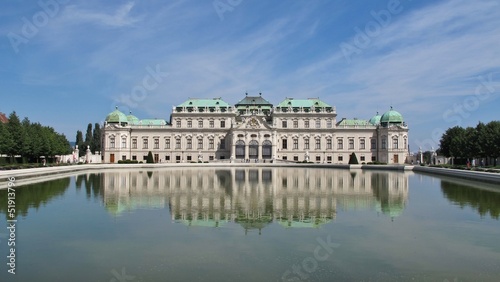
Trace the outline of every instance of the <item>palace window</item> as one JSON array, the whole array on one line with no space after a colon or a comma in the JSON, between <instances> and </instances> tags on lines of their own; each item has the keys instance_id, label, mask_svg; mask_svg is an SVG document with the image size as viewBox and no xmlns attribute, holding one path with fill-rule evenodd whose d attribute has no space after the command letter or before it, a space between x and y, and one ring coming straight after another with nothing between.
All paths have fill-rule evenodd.
<instances>
[{"instance_id":1,"label":"palace window","mask_svg":"<svg viewBox=\"0 0 500 282\"><path fill-rule=\"evenodd\" d=\"M214 128L214 120L210 120L209 122L209 126L210 128Z\"/></svg>"},{"instance_id":2,"label":"palace window","mask_svg":"<svg viewBox=\"0 0 500 282\"><path fill-rule=\"evenodd\" d=\"M221 120L220 122L220 126L221 128L225 128L225 120Z\"/></svg>"},{"instance_id":3,"label":"palace window","mask_svg":"<svg viewBox=\"0 0 500 282\"><path fill-rule=\"evenodd\" d=\"M187 126L188 128L192 128L192 121L190 120L187 121Z\"/></svg>"},{"instance_id":4,"label":"palace window","mask_svg":"<svg viewBox=\"0 0 500 282\"><path fill-rule=\"evenodd\" d=\"M154 149L159 149L159 140L160 139L156 138L154 140Z\"/></svg>"},{"instance_id":5,"label":"palace window","mask_svg":"<svg viewBox=\"0 0 500 282\"><path fill-rule=\"evenodd\" d=\"M287 149L287 139L283 139L282 142L282 149Z\"/></svg>"},{"instance_id":6,"label":"palace window","mask_svg":"<svg viewBox=\"0 0 500 282\"><path fill-rule=\"evenodd\" d=\"M332 139L327 139L327 145L326 143L327 149L332 149Z\"/></svg>"},{"instance_id":7,"label":"palace window","mask_svg":"<svg viewBox=\"0 0 500 282\"><path fill-rule=\"evenodd\" d=\"M181 127L181 120L176 120L176 127L179 128Z\"/></svg>"},{"instance_id":8,"label":"palace window","mask_svg":"<svg viewBox=\"0 0 500 282\"><path fill-rule=\"evenodd\" d=\"M121 143L122 141L121 145L121 148L126 148L126 137L122 137Z\"/></svg>"},{"instance_id":9,"label":"palace window","mask_svg":"<svg viewBox=\"0 0 500 282\"><path fill-rule=\"evenodd\" d=\"M170 149L171 143L170 138L166 138L168 139L165 139L165 149Z\"/></svg>"},{"instance_id":10,"label":"palace window","mask_svg":"<svg viewBox=\"0 0 500 282\"><path fill-rule=\"evenodd\" d=\"M305 139L304 140L304 149L307 150L310 148L310 140L311 139L307 138Z\"/></svg>"},{"instance_id":11,"label":"palace window","mask_svg":"<svg viewBox=\"0 0 500 282\"><path fill-rule=\"evenodd\" d=\"M305 128L309 128L309 120L305 120L304 122L304 126Z\"/></svg>"},{"instance_id":12,"label":"palace window","mask_svg":"<svg viewBox=\"0 0 500 282\"><path fill-rule=\"evenodd\" d=\"M298 139L293 139L293 149L297 150L298 148Z\"/></svg>"},{"instance_id":13,"label":"palace window","mask_svg":"<svg viewBox=\"0 0 500 282\"><path fill-rule=\"evenodd\" d=\"M143 149L148 149L148 139L143 139Z\"/></svg>"},{"instance_id":14,"label":"palace window","mask_svg":"<svg viewBox=\"0 0 500 282\"><path fill-rule=\"evenodd\" d=\"M407 138L405 135L404 140L404 148L402 148L406 150L408 147L407 142Z\"/></svg>"},{"instance_id":15,"label":"palace window","mask_svg":"<svg viewBox=\"0 0 500 282\"><path fill-rule=\"evenodd\" d=\"M365 148L365 139L363 138L361 139L360 140L360 150L364 150Z\"/></svg>"},{"instance_id":16,"label":"palace window","mask_svg":"<svg viewBox=\"0 0 500 282\"><path fill-rule=\"evenodd\" d=\"M110 137L110 148L115 148L115 137Z\"/></svg>"},{"instance_id":17,"label":"palace window","mask_svg":"<svg viewBox=\"0 0 500 282\"><path fill-rule=\"evenodd\" d=\"M376 149L376 139L373 139L372 137L371 142L371 149Z\"/></svg>"},{"instance_id":18,"label":"palace window","mask_svg":"<svg viewBox=\"0 0 500 282\"><path fill-rule=\"evenodd\" d=\"M392 145L393 149L398 149L399 141L397 137L395 137L394 136Z\"/></svg>"},{"instance_id":19,"label":"palace window","mask_svg":"<svg viewBox=\"0 0 500 282\"><path fill-rule=\"evenodd\" d=\"M386 149L387 147L387 139L384 137L382 137L382 146L381 144L382 149Z\"/></svg>"},{"instance_id":20,"label":"palace window","mask_svg":"<svg viewBox=\"0 0 500 282\"><path fill-rule=\"evenodd\" d=\"M287 128L287 120L282 120L282 128Z\"/></svg>"},{"instance_id":21,"label":"palace window","mask_svg":"<svg viewBox=\"0 0 500 282\"><path fill-rule=\"evenodd\" d=\"M321 121L322 120L318 119L316 121L316 128L320 128L321 126Z\"/></svg>"},{"instance_id":22,"label":"palace window","mask_svg":"<svg viewBox=\"0 0 500 282\"><path fill-rule=\"evenodd\" d=\"M203 120L198 120L198 126L199 128L203 128Z\"/></svg>"},{"instance_id":23,"label":"palace window","mask_svg":"<svg viewBox=\"0 0 500 282\"><path fill-rule=\"evenodd\" d=\"M316 150L320 150L321 148L321 139L317 138L319 139L316 139L315 148Z\"/></svg>"},{"instance_id":24,"label":"palace window","mask_svg":"<svg viewBox=\"0 0 500 282\"><path fill-rule=\"evenodd\" d=\"M350 138L349 141L349 149L353 150L354 148L354 139Z\"/></svg>"},{"instance_id":25,"label":"palace window","mask_svg":"<svg viewBox=\"0 0 500 282\"><path fill-rule=\"evenodd\" d=\"M360 159L360 160L364 162L365 160L365 156L361 156Z\"/></svg>"},{"instance_id":26,"label":"palace window","mask_svg":"<svg viewBox=\"0 0 500 282\"><path fill-rule=\"evenodd\" d=\"M192 149L192 140L193 139L189 138L187 140L187 149Z\"/></svg>"},{"instance_id":27,"label":"palace window","mask_svg":"<svg viewBox=\"0 0 500 282\"><path fill-rule=\"evenodd\" d=\"M333 120L329 119L327 121L327 128L332 128L332 121Z\"/></svg>"},{"instance_id":28,"label":"palace window","mask_svg":"<svg viewBox=\"0 0 500 282\"><path fill-rule=\"evenodd\" d=\"M338 149L342 150L343 148L343 140L344 139L341 138L337 139L337 149Z\"/></svg>"},{"instance_id":29,"label":"palace window","mask_svg":"<svg viewBox=\"0 0 500 282\"><path fill-rule=\"evenodd\" d=\"M197 148L199 149L203 149L203 139L198 139L198 144Z\"/></svg>"},{"instance_id":30,"label":"palace window","mask_svg":"<svg viewBox=\"0 0 500 282\"><path fill-rule=\"evenodd\" d=\"M220 140L220 149L222 150L226 149L226 142L225 138L224 138Z\"/></svg>"},{"instance_id":31,"label":"palace window","mask_svg":"<svg viewBox=\"0 0 500 282\"><path fill-rule=\"evenodd\" d=\"M135 139L132 139L132 149L137 149L137 139L133 138Z\"/></svg>"},{"instance_id":32,"label":"palace window","mask_svg":"<svg viewBox=\"0 0 500 282\"><path fill-rule=\"evenodd\" d=\"M338 157L338 161L343 161L343 156L339 155Z\"/></svg>"},{"instance_id":33,"label":"palace window","mask_svg":"<svg viewBox=\"0 0 500 282\"><path fill-rule=\"evenodd\" d=\"M176 140L176 144L175 148L177 149L181 149L181 139L179 138L177 139Z\"/></svg>"},{"instance_id":34,"label":"palace window","mask_svg":"<svg viewBox=\"0 0 500 282\"><path fill-rule=\"evenodd\" d=\"M214 139L209 139L209 149L214 149Z\"/></svg>"},{"instance_id":35,"label":"palace window","mask_svg":"<svg viewBox=\"0 0 500 282\"><path fill-rule=\"evenodd\" d=\"M293 126L294 128L298 128L298 120L293 120Z\"/></svg>"}]
</instances>

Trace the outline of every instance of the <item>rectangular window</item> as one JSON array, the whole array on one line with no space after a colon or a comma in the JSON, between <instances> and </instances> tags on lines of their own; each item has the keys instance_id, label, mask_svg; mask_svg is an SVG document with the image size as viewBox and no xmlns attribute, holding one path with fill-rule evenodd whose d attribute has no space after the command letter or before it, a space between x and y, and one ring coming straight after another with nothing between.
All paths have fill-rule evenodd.
<instances>
[{"instance_id":1,"label":"rectangular window","mask_svg":"<svg viewBox=\"0 0 500 282\"><path fill-rule=\"evenodd\" d=\"M386 149L387 145L387 141L386 138L383 137L382 140L382 146L381 144L382 149Z\"/></svg>"},{"instance_id":2,"label":"rectangular window","mask_svg":"<svg viewBox=\"0 0 500 282\"><path fill-rule=\"evenodd\" d=\"M394 138L393 141L393 147L392 145L393 149L398 149L399 145L398 139L396 138Z\"/></svg>"},{"instance_id":3,"label":"rectangular window","mask_svg":"<svg viewBox=\"0 0 500 282\"><path fill-rule=\"evenodd\" d=\"M316 122L316 128L320 128L321 126L321 120L317 119Z\"/></svg>"},{"instance_id":4,"label":"rectangular window","mask_svg":"<svg viewBox=\"0 0 500 282\"><path fill-rule=\"evenodd\" d=\"M327 121L327 128L332 128L332 121L333 120L329 119Z\"/></svg>"},{"instance_id":5,"label":"rectangular window","mask_svg":"<svg viewBox=\"0 0 500 282\"><path fill-rule=\"evenodd\" d=\"M365 160L365 156L361 156L360 159L360 160L364 162Z\"/></svg>"},{"instance_id":6,"label":"rectangular window","mask_svg":"<svg viewBox=\"0 0 500 282\"><path fill-rule=\"evenodd\" d=\"M307 139L304 139L304 149L307 150L310 148L310 141L307 137Z\"/></svg>"},{"instance_id":7,"label":"rectangular window","mask_svg":"<svg viewBox=\"0 0 500 282\"><path fill-rule=\"evenodd\" d=\"M132 149L137 149L137 139L132 139Z\"/></svg>"},{"instance_id":8,"label":"rectangular window","mask_svg":"<svg viewBox=\"0 0 500 282\"><path fill-rule=\"evenodd\" d=\"M115 148L115 139L116 138L112 137L110 139L110 148Z\"/></svg>"},{"instance_id":9,"label":"rectangular window","mask_svg":"<svg viewBox=\"0 0 500 282\"><path fill-rule=\"evenodd\" d=\"M298 148L298 139L293 139L293 149L297 150Z\"/></svg>"},{"instance_id":10,"label":"rectangular window","mask_svg":"<svg viewBox=\"0 0 500 282\"><path fill-rule=\"evenodd\" d=\"M376 149L376 139L371 139L371 149Z\"/></svg>"},{"instance_id":11,"label":"rectangular window","mask_svg":"<svg viewBox=\"0 0 500 282\"><path fill-rule=\"evenodd\" d=\"M298 128L298 120L294 120L293 122L293 126L294 128Z\"/></svg>"},{"instance_id":12,"label":"rectangular window","mask_svg":"<svg viewBox=\"0 0 500 282\"><path fill-rule=\"evenodd\" d=\"M317 138L319 139L316 139L315 149L318 150L322 149L321 148L321 139Z\"/></svg>"},{"instance_id":13,"label":"rectangular window","mask_svg":"<svg viewBox=\"0 0 500 282\"><path fill-rule=\"evenodd\" d=\"M360 150L364 150L365 148L365 139L363 138L361 139L360 140Z\"/></svg>"},{"instance_id":14,"label":"rectangular window","mask_svg":"<svg viewBox=\"0 0 500 282\"><path fill-rule=\"evenodd\" d=\"M179 128L181 127L181 121L180 120L176 120L176 127Z\"/></svg>"},{"instance_id":15,"label":"rectangular window","mask_svg":"<svg viewBox=\"0 0 500 282\"><path fill-rule=\"evenodd\" d=\"M214 139L209 139L209 149L214 149Z\"/></svg>"},{"instance_id":16,"label":"rectangular window","mask_svg":"<svg viewBox=\"0 0 500 282\"><path fill-rule=\"evenodd\" d=\"M187 139L187 149L192 149L192 139Z\"/></svg>"},{"instance_id":17,"label":"rectangular window","mask_svg":"<svg viewBox=\"0 0 500 282\"><path fill-rule=\"evenodd\" d=\"M171 144L170 139L171 138L167 138L166 140L165 138L165 149L170 149Z\"/></svg>"},{"instance_id":18,"label":"rectangular window","mask_svg":"<svg viewBox=\"0 0 500 282\"><path fill-rule=\"evenodd\" d=\"M226 149L226 142L224 137L222 140L221 138L220 145L220 149L222 150Z\"/></svg>"},{"instance_id":19,"label":"rectangular window","mask_svg":"<svg viewBox=\"0 0 500 282\"><path fill-rule=\"evenodd\" d=\"M198 122L198 126L199 128L203 128L203 120L199 120Z\"/></svg>"},{"instance_id":20,"label":"rectangular window","mask_svg":"<svg viewBox=\"0 0 500 282\"><path fill-rule=\"evenodd\" d=\"M147 159L147 155L144 155L143 157L143 161L146 161Z\"/></svg>"},{"instance_id":21,"label":"rectangular window","mask_svg":"<svg viewBox=\"0 0 500 282\"><path fill-rule=\"evenodd\" d=\"M214 160L214 156L209 156L209 161L213 161Z\"/></svg>"},{"instance_id":22,"label":"rectangular window","mask_svg":"<svg viewBox=\"0 0 500 282\"><path fill-rule=\"evenodd\" d=\"M155 138L154 141L154 149L159 149L159 139Z\"/></svg>"},{"instance_id":23,"label":"rectangular window","mask_svg":"<svg viewBox=\"0 0 500 282\"><path fill-rule=\"evenodd\" d=\"M121 148L126 148L126 138L122 138L122 141Z\"/></svg>"},{"instance_id":24,"label":"rectangular window","mask_svg":"<svg viewBox=\"0 0 500 282\"><path fill-rule=\"evenodd\" d=\"M327 162L331 163L330 162L332 161L332 157L331 156L327 156Z\"/></svg>"},{"instance_id":25,"label":"rectangular window","mask_svg":"<svg viewBox=\"0 0 500 282\"><path fill-rule=\"evenodd\" d=\"M181 149L181 139L176 139L176 144L175 148L177 149Z\"/></svg>"},{"instance_id":26,"label":"rectangular window","mask_svg":"<svg viewBox=\"0 0 500 282\"><path fill-rule=\"evenodd\" d=\"M192 121L190 120L187 121L187 126L188 128L192 128Z\"/></svg>"},{"instance_id":27,"label":"rectangular window","mask_svg":"<svg viewBox=\"0 0 500 282\"><path fill-rule=\"evenodd\" d=\"M165 160L168 161L170 161L170 157L168 154L166 157L165 155Z\"/></svg>"},{"instance_id":28,"label":"rectangular window","mask_svg":"<svg viewBox=\"0 0 500 282\"><path fill-rule=\"evenodd\" d=\"M220 122L220 126L221 128L225 128L225 120L221 120Z\"/></svg>"},{"instance_id":29,"label":"rectangular window","mask_svg":"<svg viewBox=\"0 0 500 282\"><path fill-rule=\"evenodd\" d=\"M321 157L320 156L316 156L316 162L320 162L321 161Z\"/></svg>"},{"instance_id":30,"label":"rectangular window","mask_svg":"<svg viewBox=\"0 0 500 282\"><path fill-rule=\"evenodd\" d=\"M143 149L148 149L148 139L143 139Z\"/></svg>"},{"instance_id":31,"label":"rectangular window","mask_svg":"<svg viewBox=\"0 0 500 282\"><path fill-rule=\"evenodd\" d=\"M294 161L298 161L298 156L294 156L293 159Z\"/></svg>"},{"instance_id":32,"label":"rectangular window","mask_svg":"<svg viewBox=\"0 0 500 282\"><path fill-rule=\"evenodd\" d=\"M209 122L209 126L210 128L214 128L214 120L210 120Z\"/></svg>"},{"instance_id":33,"label":"rectangular window","mask_svg":"<svg viewBox=\"0 0 500 282\"><path fill-rule=\"evenodd\" d=\"M354 149L354 139L349 139L349 148L350 150Z\"/></svg>"},{"instance_id":34,"label":"rectangular window","mask_svg":"<svg viewBox=\"0 0 500 282\"><path fill-rule=\"evenodd\" d=\"M122 161L125 161L126 159L126 155L122 155Z\"/></svg>"},{"instance_id":35,"label":"rectangular window","mask_svg":"<svg viewBox=\"0 0 500 282\"><path fill-rule=\"evenodd\" d=\"M283 120L282 123L282 128L287 128L287 120Z\"/></svg>"},{"instance_id":36,"label":"rectangular window","mask_svg":"<svg viewBox=\"0 0 500 282\"><path fill-rule=\"evenodd\" d=\"M287 149L287 139L283 139L282 142L282 149Z\"/></svg>"},{"instance_id":37,"label":"rectangular window","mask_svg":"<svg viewBox=\"0 0 500 282\"><path fill-rule=\"evenodd\" d=\"M305 120L304 122L304 126L305 128L309 128L309 120Z\"/></svg>"},{"instance_id":38,"label":"rectangular window","mask_svg":"<svg viewBox=\"0 0 500 282\"><path fill-rule=\"evenodd\" d=\"M332 149L332 139L327 139L327 149Z\"/></svg>"},{"instance_id":39,"label":"rectangular window","mask_svg":"<svg viewBox=\"0 0 500 282\"><path fill-rule=\"evenodd\" d=\"M187 156L187 161L191 161L192 159L192 157L191 156Z\"/></svg>"},{"instance_id":40,"label":"rectangular window","mask_svg":"<svg viewBox=\"0 0 500 282\"><path fill-rule=\"evenodd\" d=\"M376 156L372 156L371 161L374 162L376 161Z\"/></svg>"},{"instance_id":41,"label":"rectangular window","mask_svg":"<svg viewBox=\"0 0 500 282\"><path fill-rule=\"evenodd\" d=\"M343 156L338 156L338 161L343 161Z\"/></svg>"},{"instance_id":42,"label":"rectangular window","mask_svg":"<svg viewBox=\"0 0 500 282\"><path fill-rule=\"evenodd\" d=\"M203 139L198 139L198 144L197 149L203 149Z\"/></svg>"},{"instance_id":43,"label":"rectangular window","mask_svg":"<svg viewBox=\"0 0 500 282\"><path fill-rule=\"evenodd\" d=\"M343 139L339 138L337 141L338 144L337 149L342 150L343 148Z\"/></svg>"},{"instance_id":44,"label":"rectangular window","mask_svg":"<svg viewBox=\"0 0 500 282\"><path fill-rule=\"evenodd\" d=\"M132 161L133 159L134 161L137 160L137 156L135 155L133 155L132 157Z\"/></svg>"}]
</instances>

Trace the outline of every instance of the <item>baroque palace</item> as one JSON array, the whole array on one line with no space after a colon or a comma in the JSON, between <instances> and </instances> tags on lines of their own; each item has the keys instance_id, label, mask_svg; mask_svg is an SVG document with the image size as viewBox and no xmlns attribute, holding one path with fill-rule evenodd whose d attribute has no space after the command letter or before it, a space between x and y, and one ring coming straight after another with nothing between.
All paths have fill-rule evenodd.
<instances>
[{"instance_id":1,"label":"baroque palace","mask_svg":"<svg viewBox=\"0 0 500 282\"><path fill-rule=\"evenodd\" d=\"M343 118L338 122L336 108L329 105L318 98L302 99L287 98L275 106L261 96L251 96L247 95L233 107L220 98L206 99L198 99L190 98L180 105L173 107L170 120L158 119L139 119L131 114L126 115L117 109L107 115L103 129L103 162L114 163L120 160L130 160L145 161L150 150L156 162L178 163L183 162L269 162L284 161L347 164L351 154L355 153L359 163L378 162L393 164L402 164L408 159L408 127L401 114L391 108L382 115L377 114L369 120Z\"/></svg>"}]
</instances>

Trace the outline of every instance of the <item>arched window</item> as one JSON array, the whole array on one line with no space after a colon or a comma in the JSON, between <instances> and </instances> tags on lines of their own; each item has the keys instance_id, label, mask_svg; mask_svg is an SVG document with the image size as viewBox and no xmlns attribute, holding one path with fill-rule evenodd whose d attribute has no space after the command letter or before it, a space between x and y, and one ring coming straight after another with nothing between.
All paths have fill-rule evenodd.
<instances>
[{"instance_id":1,"label":"arched window","mask_svg":"<svg viewBox=\"0 0 500 282\"><path fill-rule=\"evenodd\" d=\"M264 140L262 144L262 155L263 159L271 159L272 157L272 145L271 141L267 140Z\"/></svg>"},{"instance_id":2,"label":"arched window","mask_svg":"<svg viewBox=\"0 0 500 282\"><path fill-rule=\"evenodd\" d=\"M245 157L245 142L241 140L238 140L235 145L235 155L237 159L244 159Z\"/></svg>"},{"instance_id":3,"label":"arched window","mask_svg":"<svg viewBox=\"0 0 500 282\"><path fill-rule=\"evenodd\" d=\"M258 141L254 140L251 140L249 144L249 158L256 159L258 158L259 146L259 145Z\"/></svg>"}]
</instances>

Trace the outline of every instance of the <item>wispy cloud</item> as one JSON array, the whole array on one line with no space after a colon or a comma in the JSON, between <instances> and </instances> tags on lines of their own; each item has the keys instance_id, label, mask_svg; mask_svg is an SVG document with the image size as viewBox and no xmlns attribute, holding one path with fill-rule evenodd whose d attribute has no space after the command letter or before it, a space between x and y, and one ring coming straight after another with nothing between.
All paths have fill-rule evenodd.
<instances>
[{"instance_id":1,"label":"wispy cloud","mask_svg":"<svg viewBox=\"0 0 500 282\"><path fill-rule=\"evenodd\" d=\"M129 2L119 7L112 13L106 13L101 11L89 10L80 7L76 5L67 6L64 12L63 17L66 21L74 23L90 23L113 28L118 27L129 26L141 20L137 17L131 17L130 13L135 4L134 2Z\"/></svg>"}]
</instances>

